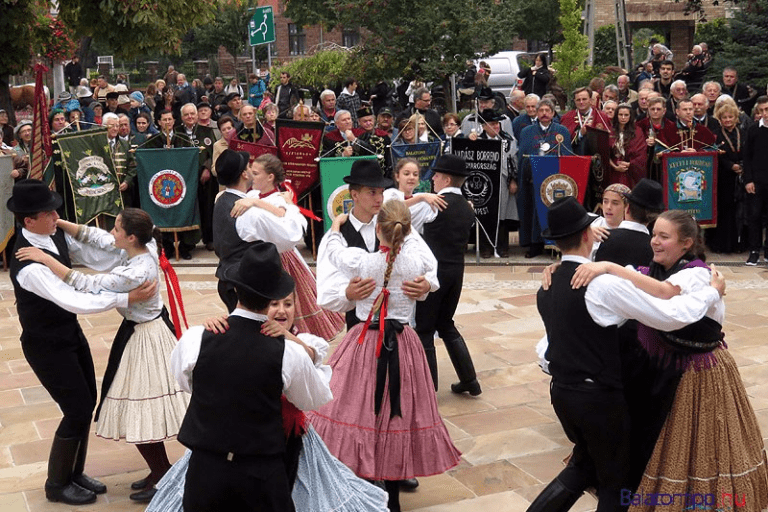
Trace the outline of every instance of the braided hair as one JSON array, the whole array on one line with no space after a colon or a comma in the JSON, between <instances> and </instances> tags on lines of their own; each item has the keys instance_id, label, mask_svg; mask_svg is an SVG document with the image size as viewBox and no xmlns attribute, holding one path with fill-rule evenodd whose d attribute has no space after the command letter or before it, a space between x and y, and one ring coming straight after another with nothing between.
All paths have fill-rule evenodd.
<instances>
[{"instance_id":1,"label":"braided hair","mask_svg":"<svg viewBox=\"0 0 768 512\"><path fill-rule=\"evenodd\" d=\"M387 288L391 275L393 266L395 259L401 248L405 238L411 232L411 218L409 209L402 200L391 200L384 203L379 212L377 219L377 225L380 227L382 238L390 243L390 250L385 273L383 287Z\"/></svg>"}]
</instances>

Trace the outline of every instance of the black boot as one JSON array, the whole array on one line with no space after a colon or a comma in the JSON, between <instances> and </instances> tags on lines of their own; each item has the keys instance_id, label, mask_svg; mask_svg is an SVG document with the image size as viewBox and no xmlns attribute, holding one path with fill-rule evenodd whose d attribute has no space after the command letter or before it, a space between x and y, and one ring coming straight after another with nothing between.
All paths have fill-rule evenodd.
<instances>
[{"instance_id":1,"label":"black boot","mask_svg":"<svg viewBox=\"0 0 768 512\"><path fill-rule=\"evenodd\" d=\"M89 438L89 432L86 432L81 441L75 463L72 481L86 489L98 494L106 493L107 489L106 485L99 481L90 477L84 473L84 466L86 457Z\"/></svg>"},{"instance_id":2,"label":"black boot","mask_svg":"<svg viewBox=\"0 0 768 512\"><path fill-rule=\"evenodd\" d=\"M526 512L567 512L576 502L581 496L581 492L574 492L567 489L556 477L536 498L531 504Z\"/></svg>"},{"instance_id":3,"label":"black boot","mask_svg":"<svg viewBox=\"0 0 768 512\"><path fill-rule=\"evenodd\" d=\"M438 389L438 368L435 347L433 346L424 349L431 376L433 380L435 391L439 390Z\"/></svg>"},{"instance_id":4,"label":"black boot","mask_svg":"<svg viewBox=\"0 0 768 512\"><path fill-rule=\"evenodd\" d=\"M46 499L53 502L61 502L71 505L79 505L88 504L96 501L96 494L80 486L72 481L73 470L81 439L77 438L61 438L55 434L51 450L48 468L48 477L45 484Z\"/></svg>"},{"instance_id":5,"label":"black boot","mask_svg":"<svg viewBox=\"0 0 768 512\"><path fill-rule=\"evenodd\" d=\"M387 480L384 481L386 490L388 494L388 507L391 512L401 512L401 508L399 500L400 485L400 481L393 481Z\"/></svg>"},{"instance_id":6,"label":"black boot","mask_svg":"<svg viewBox=\"0 0 768 512\"><path fill-rule=\"evenodd\" d=\"M482 393L479 382L477 381L475 369L469 351L463 338L459 335L454 338L443 340L453 365L459 378L459 382L451 385L452 392L459 394L465 392L469 392L471 396L476 396Z\"/></svg>"},{"instance_id":7,"label":"black boot","mask_svg":"<svg viewBox=\"0 0 768 512\"><path fill-rule=\"evenodd\" d=\"M411 479L399 480L399 486L400 490L411 492L415 491L419 485L417 478L409 478Z\"/></svg>"}]
</instances>

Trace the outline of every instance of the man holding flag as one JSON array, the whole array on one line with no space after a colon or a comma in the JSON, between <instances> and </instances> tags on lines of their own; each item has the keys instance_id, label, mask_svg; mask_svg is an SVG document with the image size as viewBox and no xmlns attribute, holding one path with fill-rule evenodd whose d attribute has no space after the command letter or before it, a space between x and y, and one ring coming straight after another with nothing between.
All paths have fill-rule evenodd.
<instances>
[{"instance_id":1,"label":"man holding flag","mask_svg":"<svg viewBox=\"0 0 768 512\"><path fill-rule=\"evenodd\" d=\"M532 258L543 253L544 242L541 236L541 229L535 206L533 180L529 156L534 155L545 154L557 146L568 154L572 154L570 134L565 127L552 121L555 113L554 103L547 99L541 99L537 106L537 121L533 124L524 128L521 133L518 150L518 189L517 204L520 221L519 236L521 246L530 248L525 254L525 258Z\"/></svg>"}]
</instances>

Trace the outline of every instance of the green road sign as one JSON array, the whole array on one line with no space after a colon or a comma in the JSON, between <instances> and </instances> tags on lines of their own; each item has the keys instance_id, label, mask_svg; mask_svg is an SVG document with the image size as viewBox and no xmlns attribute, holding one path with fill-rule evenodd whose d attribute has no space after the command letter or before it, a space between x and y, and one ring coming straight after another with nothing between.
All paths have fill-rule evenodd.
<instances>
[{"instance_id":1,"label":"green road sign","mask_svg":"<svg viewBox=\"0 0 768 512\"><path fill-rule=\"evenodd\" d=\"M264 6L256 9L254 14L248 25L248 29L250 44L252 46L275 42L275 32L272 6Z\"/></svg>"}]
</instances>

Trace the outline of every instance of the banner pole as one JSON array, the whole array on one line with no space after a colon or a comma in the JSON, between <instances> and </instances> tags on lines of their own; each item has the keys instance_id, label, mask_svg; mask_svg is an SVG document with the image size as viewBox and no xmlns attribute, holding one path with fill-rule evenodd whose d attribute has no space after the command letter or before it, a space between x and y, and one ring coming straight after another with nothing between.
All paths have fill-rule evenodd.
<instances>
[{"instance_id":1,"label":"banner pole","mask_svg":"<svg viewBox=\"0 0 768 512\"><path fill-rule=\"evenodd\" d=\"M179 245L178 232L174 230L174 250L177 263L180 260Z\"/></svg>"},{"instance_id":2,"label":"banner pole","mask_svg":"<svg viewBox=\"0 0 768 512\"><path fill-rule=\"evenodd\" d=\"M476 216L476 223L475 228L476 226L475 241L475 248L476 264L478 264L479 266L480 260L480 249L479 245L480 239L480 223Z\"/></svg>"}]
</instances>

